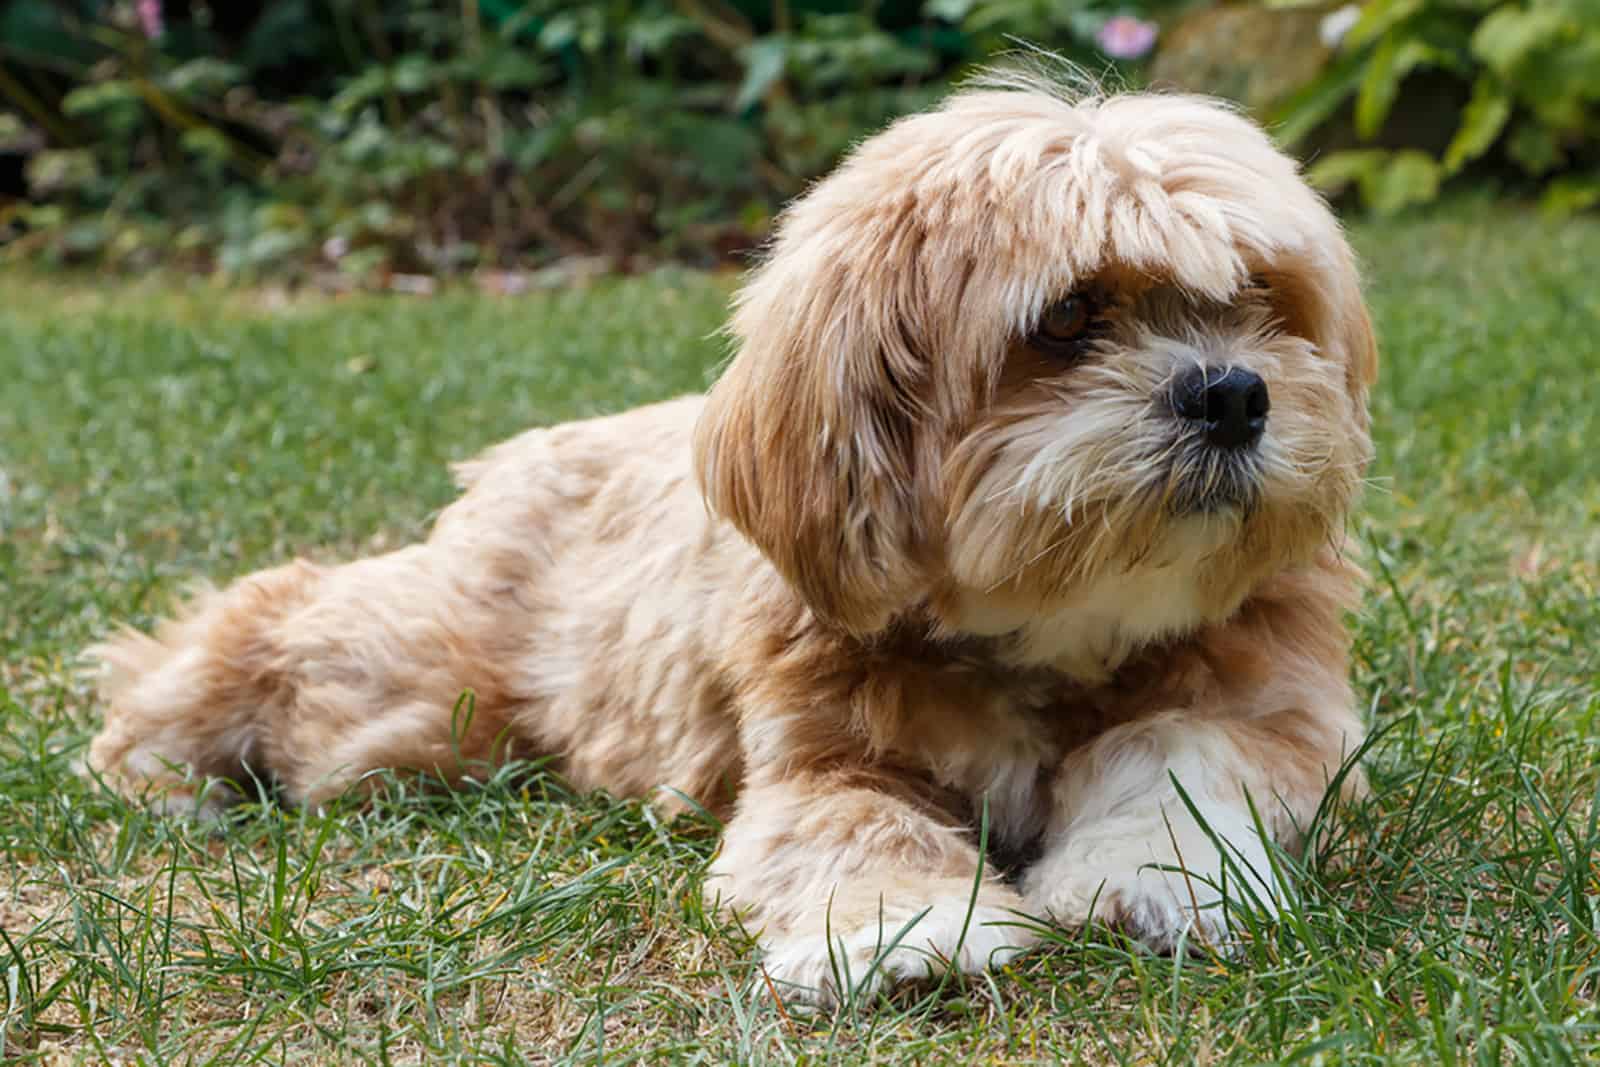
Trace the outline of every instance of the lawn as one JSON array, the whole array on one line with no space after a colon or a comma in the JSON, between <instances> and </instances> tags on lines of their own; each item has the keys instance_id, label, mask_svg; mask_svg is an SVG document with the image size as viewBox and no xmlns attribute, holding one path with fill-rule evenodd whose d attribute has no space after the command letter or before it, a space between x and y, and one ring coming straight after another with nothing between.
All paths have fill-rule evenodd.
<instances>
[{"instance_id":1,"label":"lawn","mask_svg":"<svg viewBox=\"0 0 1600 1067\"><path fill-rule=\"evenodd\" d=\"M98 717L78 651L121 618L147 624L194 574L220 579L300 551L325 558L389 548L417 536L451 493L445 465L525 426L619 408L703 386L723 353L714 338L730 280L676 271L509 299L453 291L434 298L300 299L161 279L118 284L0 273L0 1062L760 1062L1413 1063L1592 1062L1600 1053L1600 890L1595 721L1600 706L1600 219L1548 223L1529 213L1465 203L1430 218L1356 228L1386 359L1374 407L1380 458L1353 533L1366 546L1373 587L1356 616L1356 682L1379 736L1367 758L1375 795L1325 828L1306 862L1313 876L1285 923L1254 933L1237 959L1152 957L1105 929L1084 930L993 975L823 1017L781 1010L764 999L748 938L701 907L698 887L717 835L705 819L663 824L641 805L573 795L534 768L512 768L476 790L429 793L399 781L375 804L311 812L250 803L218 835L132 809L71 772Z\"/></svg>"}]
</instances>

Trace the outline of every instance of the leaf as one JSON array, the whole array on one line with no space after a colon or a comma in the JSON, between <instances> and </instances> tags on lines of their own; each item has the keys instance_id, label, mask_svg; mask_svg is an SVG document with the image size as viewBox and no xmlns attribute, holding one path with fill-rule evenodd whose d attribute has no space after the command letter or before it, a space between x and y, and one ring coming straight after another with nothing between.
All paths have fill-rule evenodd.
<instances>
[{"instance_id":1,"label":"leaf","mask_svg":"<svg viewBox=\"0 0 1600 1067\"><path fill-rule=\"evenodd\" d=\"M236 65L212 58L203 57L190 60L174 68L163 77L162 82L166 88L176 94L184 96L219 96L230 88L244 80L245 72Z\"/></svg>"},{"instance_id":2,"label":"leaf","mask_svg":"<svg viewBox=\"0 0 1600 1067\"><path fill-rule=\"evenodd\" d=\"M693 20L677 14L668 14L649 17L638 16L630 21L625 32L626 47L630 56L638 57L659 55L680 37L690 36L700 32L700 25Z\"/></svg>"},{"instance_id":3,"label":"leaf","mask_svg":"<svg viewBox=\"0 0 1600 1067\"><path fill-rule=\"evenodd\" d=\"M448 65L448 77L464 84L480 86L499 91L535 88L551 79L554 69L530 49L522 49L500 45L487 49L479 56L460 55Z\"/></svg>"},{"instance_id":4,"label":"leaf","mask_svg":"<svg viewBox=\"0 0 1600 1067\"><path fill-rule=\"evenodd\" d=\"M1472 98L1464 109L1459 127L1444 155L1443 164L1447 173L1456 173L1468 162L1481 156L1497 139L1508 121L1512 110L1511 100L1494 79L1483 75L1475 82Z\"/></svg>"},{"instance_id":5,"label":"leaf","mask_svg":"<svg viewBox=\"0 0 1600 1067\"><path fill-rule=\"evenodd\" d=\"M385 68L378 66L370 66L348 81L329 102L329 107L336 113L343 115L353 114L370 102L382 96L388 85Z\"/></svg>"},{"instance_id":6,"label":"leaf","mask_svg":"<svg viewBox=\"0 0 1600 1067\"><path fill-rule=\"evenodd\" d=\"M1558 37L1569 24L1567 16L1558 10L1548 8L1522 9L1508 5L1493 12L1479 24L1471 39L1471 52L1504 78L1511 79L1524 60L1537 49Z\"/></svg>"},{"instance_id":7,"label":"leaf","mask_svg":"<svg viewBox=\"0 0 1600 1067\"><path fill-rule=\"evenodd\" d=\"M42 150L30 157L25 164L25 175L30 192L35 195L46 196L83 190L100 177L99 165L92 151L87 149Z\"/></svg>"},{"instance_id":8,"label":"leaf","mask_svg":"<svg viewBox=\"0 0 1600 1067\"><path fill-rule=\"evenodd\" d=\"M1374 52L1366 70L1357 99L1354 118L1357 133L1363 139L1370 139L1378 133L1393 106L1403 79L1417 67L1431 65L1435 59L1434 49L1419 40L1390 37L1384 40Z\"/></svg>"},{"instance_id":9,"label":"leaf","mask_svg":"<svg viewBox=\"0 0 1600 1067\"><path fill-rule=\"evenodd\" d=\"M403 93L418 93L435 88L441 79L437 77L439 69L427 56L416 54L410 54L400 57L390 68L390 83L396 91Z\"/></svg>"},{"instance_id":10,"label":"leaf","mask_svg":"<svg viewBox=\"0 0 1600 1067\"><path fill-rule=\"evenodd\" d=\"M1543 175L1563 163L1565 158L1560 142L1551 130L1534 119L1521 122L1506 141L1506 152L1530 176Z\"/></svg>"},{"instance_id":11,"label":"leaf","mask_svg":"<svg viewBox=\"0 0 1600 1067\"><path fill-rule=\"evenodd\" d=\"M185 150L212 163L226 162L232 154L232 147L226 136L218 130L209 126L198 126L184 131L180 138L180 143Z\"/></svg>"},{"instance_id":12,"label":"leaf","mask_svg":"<svg viewBox=\"0 0 1600 1067\"><path fill-rule=\"evenodd\" d=\"M960 23L976 5L977 0L927 0L922 10L926 16L952 23Z\"/></svg>"},{"instance_id":13,"label":"leaf","mask_svg":"<svg viewBox=\"0 0 1600 1067\"><path fill-rule=\"evenodd\" d=\"M1306 171L1306 178L1314 187L1331 194L1337 193L1353 182L1365 182L1382 167L1390 154L1384 149L1362 149L1334 152L1320 160Z\"/></svg>"},{"instance_id":14,"label":"leaf","mask_svg":"<svg viewBox=\"0 0 1600 1067\"><path fill-rule=\"evenodd\" d=\"M1317 188L1334 194L1353 182L1359 185L1363 201L1378 215L1391 215L1409 205L1433 200L1437 196L1442 170L1439 164L1424 153L1414 150L1389 151L1381 149L1365 149L1333 153L1309 169L1306 177Z\"/></svg>"},{"instance_id":15,"label":"leaf","mask_svg":"<svg viewBox=\"0 0 1600 1067\"><path fill-rule=\"evenodd\" d=\"M1293 147L1333 115L1360 83L1365 57L1351 53L1338 59L1312 81L1291 95L1275 108L1271 118L1271 127L1279 143L1285 147Z\"/></svg>"},{"instance_id":16,"label":"leaf","mask_svg":"<svg viewBox=\"0 0 1600 1067\"><path fill-rule=\"evenodd\" d=\"M577 16L569 12L564 12L553 16L546 22L538 38L539 45L548 52L556 52L577 41L579 35L580 25Z\"/></svg>"},{"instance_id":17,"label":"leaf","mask_svg":"<svg viewBox=\"0 0 1600 1067\"><path fill-rule=\"evenodd\" d=\"M1600 29L1589 29L1581 32L1565 32L1519 65L1513 87L1520 102L1540 118L1543 123L1562 133L1582 139L1592 113L1590 102L1600 98Z\"/></svg>"},{"instance_id":18,"label":"leaf","mask_svg":"<svg viewBox=\"0 0 1600 1067\"><path fill-rule=\"evenodd\" d=\"M1386 165L1366 176L1361 185L1364 200L1378 215L1391 215L1412 204L1429 202L1437 197L1442 171L1439 163L1421 151L1402 150L1393 153Z\"/></svg>"},{"instance_id":19,"label":"leaf","mask_svg":"<svg viewBox=\"0 0 1600 1067\"><path fill-rule=\"evenodd\" d=\"M1549 216L1564 217L1600 205L1600 174L1564 177L1551 182L1541 201L1541 209Z\"/></svg>"},{"instance_id":20,"label":"leaf","mask_svg":"<svg viewBox=\"0 0 1600 1067\"><path fill-rule=\"evenodd\" d=\"M788 60L789 42L787 36L780 34L773 34L758 39L743 49L742 55L745 65L745 76L736 96L733 106L734 111L740 113L745 112L764 96L768 90L783 74Z\"/></svg>"},{"instance_id":21,"label":"leaf","mask_svg":"<svg viewBox=\"0 0 1600 1067\"><path fill-rule=\"evenodd\" d=\"M1354 51L1384 36L1391 29L1423 9L1425 0L1375 0L1364 5L1361 18L1350 30L1341 43L1343 48Z\"/></svg>"},{"instance_id":22,"label":"leaf","mask_svg":"<svg viewBox=\"0 0 1600 1067\"><path fill-rule=\"evenodd\" d=\"M103 81L77 87L66 93L62 100L62 110L68 115L85 116L129 105L139 105L142 99L130 80L115 79Z\"/></svg>"},{"instance_id":23,"label":"leaf","mask_svg":"<svg viewBox=\"0 0 1600 1067\"><path fill-rule=\"evenodd\" d=\"M140 126L144 113L143 99L130 81L115 79L83 86L70 90L62 99L62 111L68 115L95 119L111 132L123 136L129 135Z\"/></svg>"}]
</instances>

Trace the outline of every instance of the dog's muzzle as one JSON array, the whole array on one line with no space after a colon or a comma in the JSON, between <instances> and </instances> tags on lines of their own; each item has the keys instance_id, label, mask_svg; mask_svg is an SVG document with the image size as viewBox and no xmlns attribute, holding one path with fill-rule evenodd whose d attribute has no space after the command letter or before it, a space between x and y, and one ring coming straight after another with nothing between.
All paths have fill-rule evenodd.
<instances>
[{"instance_id":1,"label":"dog's muzzle","mask_svg":"<svg viewBox=\"0 0 1600 1067\"><path fill-rule=\"evenodd\" d=\"M1205 441L1214 447L1231 450L1247 448L1257 443L1265 429L1271 402L1266 384L1255 372L1239 367L1221 369L1197 365L1178 376L1172 387L1171 400L1173 410L1180 417L1200 425Z\"/></svg>"},{"instance_id":2,"label":"dog's muzzle","mask_svg":"<svg viewBox=\"0 0 1600 1067\"><path fill-rule=\"evenodd\" d=\"M1172 411L1185 429L1186 444L1177 452L1176 477L1168 506L1177 515L1210 514L1225 511L1249 512L1259 503L1262 470L1257 445L1265 431L1270 403L1267 384L1257 373L1241 367L1194 366L1180 373L1170 386L1169 398Z\"/></svg>"}]
</instances>

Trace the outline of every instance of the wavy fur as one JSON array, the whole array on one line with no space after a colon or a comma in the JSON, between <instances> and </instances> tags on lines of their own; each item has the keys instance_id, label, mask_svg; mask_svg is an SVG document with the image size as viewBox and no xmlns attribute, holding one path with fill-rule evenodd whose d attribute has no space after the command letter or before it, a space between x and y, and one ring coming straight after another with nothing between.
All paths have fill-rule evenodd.
<instances>
[{"instance_id":1,"label":"wavy fur","mask_svg":"<svg viewBox=\"0 0 1600 1067\"><path fill-rule=\"evenodd\" d=\"M297 562L196 596L152 637L127 632L99 648L107 716L88 763L123 788L186 805L207 780L266 775L294 802L317 803L386 766L456 776L515 754L547 754L577 785L640 795L666 786L729 817L708 891L758 928L774 979L822 1000L841 994L837 962L878 983L1004 960L1033 942L1018 913L1076 925L1097 914L1168 948L1184 935L1228 937L1215 889L1230 850L1254 869L1265 907L1278 895L1246 802L1251 797L1271 837L1290 846L1363 731L1347 681L1343 620L1360 576L1342 557L1343 525L1369 455L1365 398L1377 361L1352 257L1335 219L1255 125L1208 99L1150 94L1074 99L1026 82L978 87L885 129L791 207L732 311L735 357L709 395L527 433L460 468L464 492L421 546L336 567ZM1194 368L1253 370L1271 390L1267 431L1254 448L1223 454L1172 409L1173 381ZM1065 360L1029 341L1047 306L1070 293L1093 293L1100 316L1092 344ZM984 807L1007 854L1037 857L1009 879L981 870L974 824ZM1217 835L1207 834L1177 797L1175 775ZM913 927L875 970L870 962L909 923Z\"/></svg>"}]
</instances>

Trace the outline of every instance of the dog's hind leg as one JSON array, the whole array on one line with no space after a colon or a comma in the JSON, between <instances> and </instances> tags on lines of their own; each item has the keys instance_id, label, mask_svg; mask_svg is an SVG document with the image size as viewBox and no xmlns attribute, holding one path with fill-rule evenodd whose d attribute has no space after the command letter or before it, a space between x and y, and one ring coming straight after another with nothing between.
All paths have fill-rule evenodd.
<instances>
[{"instance_id":1,"label":"dog's hind leg","mask_svg":"<svg viewBox=\"0 0 1600 1067\"><path fill-rule=\"evenodd\" d=\"M322 569L300 561L240 579L225 590L207 589L193 597L178 618L165 622L153 636L128 629L88 652L101 665L101 690L106 706L104 726L89 748L88 768L125 792L144 794L169 810L212 814L233 796L227 782L242 783L250 778L264 723L282 717L292 696L278 670L270 633L277 621L306 604L325 575Z\"/></svg>"},{"instance_id":2,"label":"dog's hind leg","mask_svg":"<svg viewBox=\"0 0 1600 1067\"><path fill-rule=\"evenodd\" d=\"M152 637L128 631L93 651L104 666L105 727L90 749L88 765L126 793L158 790L167 808L188 808L215 779L245 782L254 775L273 783L291 803L319 803L350 788L376 769L413 771L453 780L521 754L508 728L514 687L508 679L529 627L510 597L473 570L448 567L450 556L423 544L329 569L298 563L245 577L223 591L203 593ZM210 801L226 803L230 791L211 788Z\"/></svg>"}]
</instances>

